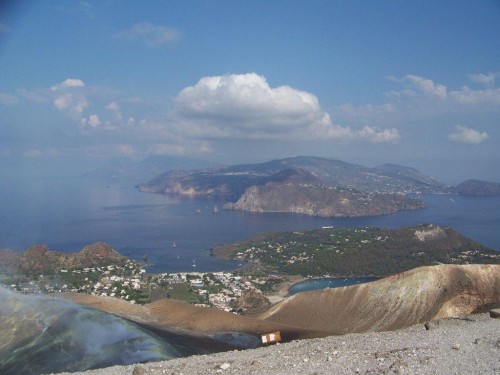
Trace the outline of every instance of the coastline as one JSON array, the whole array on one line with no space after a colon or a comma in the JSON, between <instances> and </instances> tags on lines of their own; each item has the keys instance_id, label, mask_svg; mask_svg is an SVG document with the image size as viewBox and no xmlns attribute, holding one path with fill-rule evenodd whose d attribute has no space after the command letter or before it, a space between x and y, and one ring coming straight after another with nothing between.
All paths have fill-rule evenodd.
<instances>
[{"instance_id":1,"label":"coastline","mask_svg":"<svg viewBox=\"0 0 500 375\"><path fill-rule=\"evenodd\" d=\"M290 279L288 280L276 285L272 292L264 296L273 304L274 304L283 300L289 295L289 289L294 285L303 281L307 280L309 279L299 275L285 275Z\"/></svg>"}]
</instances>

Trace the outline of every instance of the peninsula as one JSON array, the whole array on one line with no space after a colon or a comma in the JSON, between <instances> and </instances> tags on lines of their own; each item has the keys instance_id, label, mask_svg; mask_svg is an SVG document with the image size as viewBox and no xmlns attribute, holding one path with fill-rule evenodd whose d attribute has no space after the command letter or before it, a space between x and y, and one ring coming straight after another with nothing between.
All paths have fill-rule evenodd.
<instances>
[{"instance_id":1,"label":"peninsula","mask_svg":"<svg viewBox=\"0 0 500 375\"><path fill-rule=\"evenodd\" d=\"M322 276L327 275L338 277L386 276L396 274L416 267L439 264L458 264L487 263L500 264L500 253L499 253L461 235L449 227L429 224L396 229L380 228L339 228L327 227L315 230L260 234L249 240L217 247L212 252L214 256L248 262L250 269L257 269L288 274L299 274L305 276Z\"/></svg>"}]
</instances>

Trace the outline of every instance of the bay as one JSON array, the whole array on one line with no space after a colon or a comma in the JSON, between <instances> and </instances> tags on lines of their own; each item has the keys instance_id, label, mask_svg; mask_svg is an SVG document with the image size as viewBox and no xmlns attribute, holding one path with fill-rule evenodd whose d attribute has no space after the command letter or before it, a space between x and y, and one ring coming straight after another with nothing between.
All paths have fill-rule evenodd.
<instances>
[{"instance_id":1,"label":"bay","mask_svg":"<svg viewBox=\"0 0 500 375\"><path fill-rule=\"evenodd\" d=\"M297 293L321 289L330 288L336 288L349 286L361 284L371 282L379 279L380 278L370 277L344 278L326 278L309 279L296 283L289 288L288 293L289 295L293 295Z\"/></svg>"},{"instance_id":2,"label":"bay","mask_svg":"<svg viewBox=\"0 0 500 375\"><path fill-rule=\"evenodd\" d=\"M269 232L313 229L325 226L346 227L364 227L369 226L393 228L428 223L451 226L460 233L500 251L500 197L468 197L449 195L427 195L419 197L429 203L429 208L415 211L405 211L388 215L354 218L321 218L298 214L266 213L249 213L222 209L224 201L207 198L191 198L142 193L133 186L118 184L106 184L100 181L77 178L66 179L40 178L36 180L19 178L14 181L0 180L0 247L20 251L34 244L47 244L51 249L63 251L77 251L86 245L99 241L106 242L123 254L140 261L147 254L150 272L171 272L192 271L209 272L235 269L239 264L235 262L217 259L210 256L209 249L217 245L247 239L258 233ZM218 212L214 213L214 207L218 207Z\"/></svg>"}]
</instances>

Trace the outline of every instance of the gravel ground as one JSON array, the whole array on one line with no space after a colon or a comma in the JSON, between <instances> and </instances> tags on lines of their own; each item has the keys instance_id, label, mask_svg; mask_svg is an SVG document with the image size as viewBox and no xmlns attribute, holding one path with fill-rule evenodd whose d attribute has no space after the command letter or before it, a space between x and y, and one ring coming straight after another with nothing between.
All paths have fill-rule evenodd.
<instances>
[{"instance_id":1,"label":"gravel ground","mask_svg":"<svg viewBox=\"0 0 500 375\"><path fill-rule=\"evenodd\" d=\"M288 375L297 374L448 374L500 374L500 319L491 319L487 313L461 318L451 318L430 322L428 331L423 323L399 331L356 334L298 341L251 350L226 352L212 355L202 355L168 361L126 366L119 366L79 373L87 375L127 375L160 374L192 375L199 374L284 374Z\"/></svg>"}]
</instances>

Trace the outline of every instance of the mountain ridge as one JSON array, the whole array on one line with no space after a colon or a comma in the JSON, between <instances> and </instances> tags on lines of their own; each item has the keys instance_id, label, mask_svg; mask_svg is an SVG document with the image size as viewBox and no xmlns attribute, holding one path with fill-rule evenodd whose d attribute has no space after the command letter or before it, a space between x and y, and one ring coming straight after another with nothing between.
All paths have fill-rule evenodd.
<instances>
[{"instance_id":1,"label":"mountain ridge","mask_svg":"<svg viewBox=\"0 0 500 375\"><path fill-rule=\"evenodd\" d=\"M308 156L298 156L289 158L277 159L262 163L252 164L244 164L192 171L185 171L175 174L167 172L146 183L138 185L139 190L146 192L165 193L174 193L190 195L215 195L224 196L235 201L241 196L246 188L259 183L261 179L277 173L285 169L302 169L307 170L327 185L339 187L358 189L362 191L390 193L417 193L442 192L446 190L446 185L426 176L412 168L388 164L374 168L370 168L355 164L348 163L337 159Z\"/></svg>"}]
</instances>

